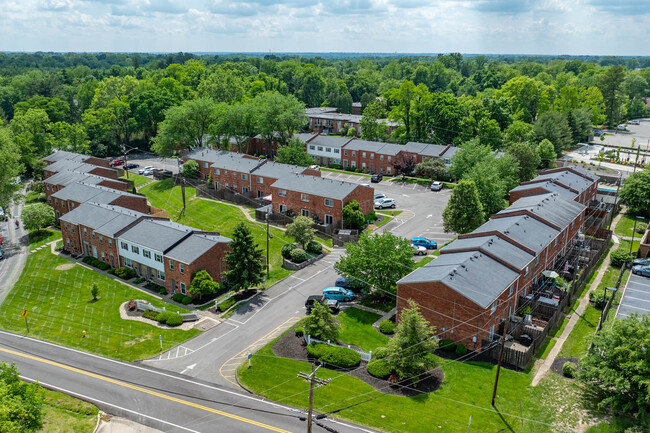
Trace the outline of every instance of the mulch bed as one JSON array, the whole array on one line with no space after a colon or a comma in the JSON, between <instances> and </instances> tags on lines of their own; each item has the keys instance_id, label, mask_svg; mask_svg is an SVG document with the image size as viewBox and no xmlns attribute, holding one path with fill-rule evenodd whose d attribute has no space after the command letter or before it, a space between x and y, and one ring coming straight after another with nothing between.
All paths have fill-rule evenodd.
<instances>
[{"instance_id":1,"label":"mulch bed","mask_svg":"<svg viewBox=\"0 0 650 433\"><path fill-rule=\"evenodd\" d=\"M371 386L378 391L387 394L410 397L425 393L433 392L439 389L444 379L444 372L439 368L430 372L419 381L416 389L411 386L396 384L389 384L388 380L380 379L369 374L366 369L366 363L362 361L359 367L352 369L341 369L331 366L330 369L344 372L363 381ZM292 329L276 341L272 348L273 353L280 357L289 358L306 362L310 362L307 352L304 338L296 336Z\"/></svg>"},{"instance_id":2,"label":"mulch bed","mask_svg":"<svg viewBox=\"0 0 650 433\"><path fill-rule=\"evenodd\" d=\"M563 372L562 368L565 363L568 362L572 362L576 364L578 364L579 358L556 358L552 364L550 370L551 368L551 371L562 376L563 376Z\"/></svg>"}]
</instances>

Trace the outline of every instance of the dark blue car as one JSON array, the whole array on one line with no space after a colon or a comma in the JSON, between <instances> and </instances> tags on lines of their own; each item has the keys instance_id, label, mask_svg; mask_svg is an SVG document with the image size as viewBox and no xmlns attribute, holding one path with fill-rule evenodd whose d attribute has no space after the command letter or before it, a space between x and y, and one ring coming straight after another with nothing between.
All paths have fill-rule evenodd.
<instances>
[{"instance_id":1,"label":"dark blue car","mask_svg":"<svg viewBox=\"0 0 650 433\"><path fill-rule=\"evenodd\" d=\"M437 249L437 242L428 239L423 237L417 237L411 239L411 243L416 246L421 246L428 249Z\"/></svg>"}]
</instances>

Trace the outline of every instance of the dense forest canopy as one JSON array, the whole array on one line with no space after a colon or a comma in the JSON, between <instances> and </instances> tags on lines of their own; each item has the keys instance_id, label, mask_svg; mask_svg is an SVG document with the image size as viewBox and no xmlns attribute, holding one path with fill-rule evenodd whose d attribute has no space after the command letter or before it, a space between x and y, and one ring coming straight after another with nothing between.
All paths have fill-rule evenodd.
<instances>
[{"instance_id":1,"label":"dense forest canopy","mask_svg":"<svg viewBox=\"0 0 650 433\"><path fill-rule=\"evenodd\" d=\"M326 55L268 54L26 53L0 53L0 142L5 151L17 151L17 169L29 174L39 169L41 157L58 148L104 156L117 155L131 148L152 149L164 155L173 154L181 145L244 146L248 138L261 134L264 139L289 143L292 134L307 127L303 107L332 106L345 113L351 112L353 102L361 102L363 112L363 138L401 143L416 141L464 146L469 140L493 149L512 149L512 154L525 155L531 152L521 142L536 148L543 141L558 153L588 136L594 126L612 126L631 118L643 117L648 113L643 98L650 96L650 58L612 57L495 56L450 54L430 55ZM400 125L389 137L381 123L385 117Z\"/></svg>"}]
</instances>

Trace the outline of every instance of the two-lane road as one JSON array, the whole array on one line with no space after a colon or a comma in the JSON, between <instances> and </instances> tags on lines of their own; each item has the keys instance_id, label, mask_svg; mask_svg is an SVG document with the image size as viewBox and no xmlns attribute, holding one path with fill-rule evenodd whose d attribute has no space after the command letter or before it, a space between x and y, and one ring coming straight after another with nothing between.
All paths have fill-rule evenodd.
<instances>
[{"instance_id":1,"label":"two-lane road","mask_svg":"<svg viewBox=\"0 0 650 433\"><path fill-rule=\"evenodd\" d=\"M21 224L18 226L14 225L21 213L23 206L22 204L14 204L12 211L12 217L6 221L0 221L0 232L3 242L2 248L4 253L4 259L0 261L0 304L2 303L10 290L17 280L24 266L28 252L28 234Z\"/></svg>"},{"instance_id":2,"label":"two-lane road","mask_svg":"<svg viewBox=\"0 0 650 433\"><path fill-rule=\"evenodd\" d=\"M166 432L293 432L304 431L306 427L305 412L222 387L144 366L108 359L34 339L0 331L0 361L15 363L23 378L93 403L105 411ZM333 420L326 419L318 422L341 433L370 431ZM314 426L314 432L327 431L319 426Z\"/></svg>"}]
</instances>

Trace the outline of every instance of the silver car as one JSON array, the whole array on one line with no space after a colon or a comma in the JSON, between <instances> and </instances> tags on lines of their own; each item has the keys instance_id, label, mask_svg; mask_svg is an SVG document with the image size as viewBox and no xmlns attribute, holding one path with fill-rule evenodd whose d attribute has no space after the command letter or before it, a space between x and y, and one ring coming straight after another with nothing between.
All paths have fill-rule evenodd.
<instances>
[{"instance_id":1,"label":"silver car","mask_svg":"<svg viewBox=\"0 0 650 433\"><path fill-rule=\"evenodd\" d=\"M388 198L384 198L376 201L375 200L374 207L377 209L391 208L395 208L396 206L394 199Z\"/></svg>"}]
</instances>

